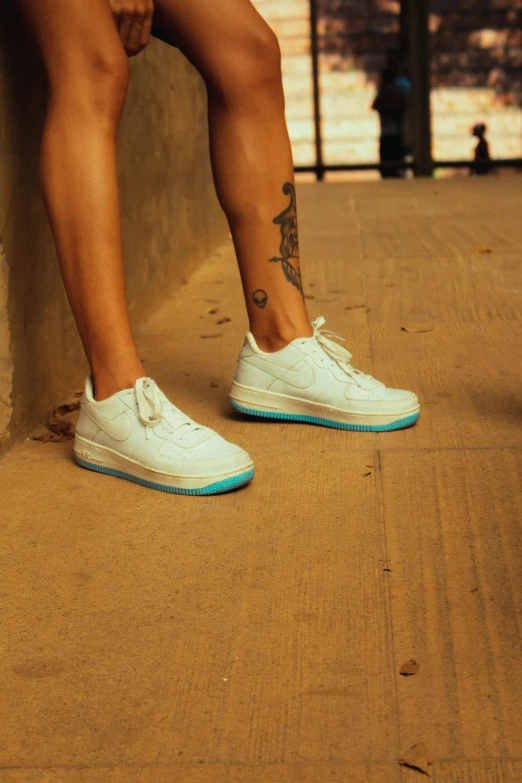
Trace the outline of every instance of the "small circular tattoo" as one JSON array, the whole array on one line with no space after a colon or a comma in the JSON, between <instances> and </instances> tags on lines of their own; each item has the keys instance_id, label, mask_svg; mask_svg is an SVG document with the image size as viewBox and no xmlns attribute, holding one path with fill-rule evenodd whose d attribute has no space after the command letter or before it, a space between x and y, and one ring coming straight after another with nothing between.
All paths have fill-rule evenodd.
<instances>
[{"instance_id":1,"label":"small circular tattoo","mask_svg":"<svg viewBox=\"0 0 522 783\"><path fill-rule=\"evenodd\" d=\"M262 289L257 289L252 296L254 303L258 308L263 309L265 308L268 298L267 293Z\"/></svg>"}]
</instances>

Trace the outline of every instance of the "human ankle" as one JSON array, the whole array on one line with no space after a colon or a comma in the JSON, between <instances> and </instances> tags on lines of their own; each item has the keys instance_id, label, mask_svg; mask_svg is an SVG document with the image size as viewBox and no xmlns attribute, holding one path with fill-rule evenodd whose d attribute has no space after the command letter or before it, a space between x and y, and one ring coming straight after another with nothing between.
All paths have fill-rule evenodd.
<instances>
[{"instance_id":1,"label":"human ankle","mask_svg":"<svg viewBox=\"0 0 522 783\"><path fill-rule=\"evenodd\" d=\"M93 385L94 399L97 401L102 401L125 389L133 388L138 378L146 376L143 367L141 363L135 366L116 371L97 371L93 369L91 374Z\"/></svg>"},{"instance_id":2,"label":"human ankle","mask_svg":"<svg viewBox=\"0 0 522 783\"><path fill-rule=\"evenodd\" d=\"M251 330L258 346L263 351L269 353L275 352L280 350L296 339L301 338L307 338L313 336L313 330L309 322L297 325L283 324L273 325L270 329L257 327L253 326Z\"/></svg>"}]
</instances>

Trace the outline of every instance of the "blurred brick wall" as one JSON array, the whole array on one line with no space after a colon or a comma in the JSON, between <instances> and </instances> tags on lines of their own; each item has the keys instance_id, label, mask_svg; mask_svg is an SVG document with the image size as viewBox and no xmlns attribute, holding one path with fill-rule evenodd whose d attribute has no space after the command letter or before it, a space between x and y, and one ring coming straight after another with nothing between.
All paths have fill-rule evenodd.
<instances>
[{"instance_id":1,"label":"blurred brick wall","mask_svg":"<svg viewBox=\"0 0 522 783\"><path fill-rule=\"evenodd\" d=\"M477 121L487 122L493 155L499 158L522 157L521 69L522 61L522 0L432 0L430 19L432 38L432 95L434 154L436 159L471 159L474 142L469 133L470 126ZM323 129L326 162L376 162L379 130L378 116L370 109L385 53L399 43L399 0L319 0L319 20ZM314 161L311 72L309 49L309 0L254 0L255 4L279 36L283 52L283 71L287 101L287 115L296 163L306 164Z\"/></svg>"}]
</instances>

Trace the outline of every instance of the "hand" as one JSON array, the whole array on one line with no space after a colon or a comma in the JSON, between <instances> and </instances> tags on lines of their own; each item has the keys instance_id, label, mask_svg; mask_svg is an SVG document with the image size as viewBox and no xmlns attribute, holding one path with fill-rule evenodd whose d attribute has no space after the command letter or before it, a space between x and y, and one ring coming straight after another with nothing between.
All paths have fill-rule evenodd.
<instances>
[{"instance_id":1,"label":"hand","mask_svg":"<svg viewBox=\"0 0 522 783\"><path fill-rule=\"evenodd\" d=\"M146 47L150 40L153 12L153 0L109 0L110 5L122 44L128 56L135 56Z\"/></svg>"}]
</instances>

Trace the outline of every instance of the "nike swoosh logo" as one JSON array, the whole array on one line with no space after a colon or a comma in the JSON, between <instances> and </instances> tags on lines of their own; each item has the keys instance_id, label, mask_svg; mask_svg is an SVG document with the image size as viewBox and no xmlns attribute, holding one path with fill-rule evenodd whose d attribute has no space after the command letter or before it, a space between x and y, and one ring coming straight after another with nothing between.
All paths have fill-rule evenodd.
<instances>
[{"instance_id":1,"label":"nike swoosh logo","mask_svg":"<svg viewBox=\"0 0 522 783\"><path fill-rule=\"evenodd\" d=\"M274 377L296 388L307 388L315 382L315 373L312 367L305 361L301 361L293 368L287 368L279 366L273 361L265 359L257 355L245 357L246 362L268 373Z\"/></svg>"},{"instance_id":2,"label":"nike swoosh logo","mask_svg":"<svg viewBox=\"0 0 522 783\"><path fill-rule=\"evenodd\" d=\"M87 405L84 407L84 411L89 418L108 435L114 439L121 442L126 440L130 437L132 430L132 425L127 411L123 411L112 419L103 416Z\"/></svg>"}]
</instances>

